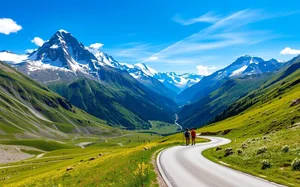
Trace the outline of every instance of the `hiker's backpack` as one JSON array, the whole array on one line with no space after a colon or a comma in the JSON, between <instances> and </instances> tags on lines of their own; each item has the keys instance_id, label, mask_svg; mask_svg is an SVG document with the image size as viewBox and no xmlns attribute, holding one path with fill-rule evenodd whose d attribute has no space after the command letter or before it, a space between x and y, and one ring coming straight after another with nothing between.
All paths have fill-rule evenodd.
<instances>
[{"instance_id":1,"label":"hiker's backpack","mask_svg":"<svg viewBox=\"0 0 300 187\"><path fill-rule=\"evenodd\" d=\"M184 135L186 136L184 137L189 137L190 135L191 134L187 131L185 131Z\"/></svg>"}]
</instances>

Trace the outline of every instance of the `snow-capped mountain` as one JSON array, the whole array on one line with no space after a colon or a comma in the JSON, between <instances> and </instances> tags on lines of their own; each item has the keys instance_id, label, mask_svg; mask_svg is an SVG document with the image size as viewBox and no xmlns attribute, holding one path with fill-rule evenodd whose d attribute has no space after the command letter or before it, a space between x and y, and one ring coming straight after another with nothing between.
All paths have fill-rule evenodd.
<instances>
[{"instance_id":1,"label":"snow-capped mountain","mask_svg":"<svg viewBox=\"0 0 300 187\"><path fill-rule=\"evenodd\" d=\"M89 48L91 47L86 47L87 50L92 53L99 62L101 62L102 65L107 65L114 68L121 69L122 69L122 68L121 64L117 61L111 56L103 52L98 50L99 49Z\"/></svg>"},{"instance_id":2,"label":"snow-capped mountain","mask_svg":"<svg viewBox=\"0 0 300 187\"><path fill-rule=\"evenodd\" d=\"M184 89L200 81L202 76L194 74L186 74L178 75L175 73L159 73L155 70L145 64L141 63L134 64L120 63L111 56L97 49L85 46L68 32L64 30L58 30L52 37L39 48L30 54L20 55L14 54L9 51L0 51L0 59L14 66L26 74L30 76L33 74L40 74L36 77L39 77L41 82L52 82L62 79L69 79L71 80L79 74L82 76L91 78L96 80L100 78L98 72L101 68L113 68L119 71L127 71L130 75L143 84L156 92L162 92L162 94L173 98L178 93Z\"/></svg>"},{"instance_id":3,"label":"snow-capped mountain","mask_svg":"<svg viewBox=\"0 0 300 187\"><path fill-rule=\"evenodd\" d=\"M59 30L53 35L49 41L44 43L38 50L29 55L28 61L33 61L36 63L31 63L31 66L40 65L35 62L41 62L40 64L43 64L54 67L63 68L71 71L75 73L77 72L88 73L95 76L95 71L99 68L100 64L94 55L87 50L82 43L78 42L76 38L74 38L71 34L64 30Z\"/></svg>"},{"instance_id":4,"label":"snow-capped mountain","mask_svg":"<svg viewBox=\"0 0 300 187\"><path fill-rule=\"evenodd\" d=\"M281 67L282 63L278 62L277 60L273 59L266 61L261 58L257 57L252 57L248 55L240 57L235 61L231 64L223 69L219 70L212 74L203 78L200 82L188 88L178 95L177 100L179 100L183 103L192 102L196 101L202 98L206 93L210 93L211 90L218 89L222 84L222 80L236 77L256 75L268 72L272 72Z\"/></svg>"},{"instance_id":5,"label":"snow-capped mountain","mask_svg":"<svg viewBox=\"0 0 300 187\"><path fill-rule=\"evenodd\" d=\"M256 74L261 74L267 72L271 72L281 66L281 65L277 60L273 59L266 61L259 57L252 57L248 55L247 55L240 57L234 62L230 65L223 69L218 71L218 76L215 78L221 79L219 78L228 77L233 77L249 75Z\"/></svg>"},{"instance_id":6,"label":"snow-capped mountain","mask_svg":"<svg viewBox=\"0 0 300 187\"><path fill-rule=\"evenodd\" d=\"M143 63L131 64L124 63L120 63L111 56L105 53L89 47L87 49L92 53L93 53L98 60L111 67L125 71L126 71L133 77L145 85L149 86L157 91L157 88L154 88L153 84L159 85L153 78L159 81L165 85L169 89L174 93L171 94L172 96L176 93L180 92L186 88L200 81L203 76L195 74L191 74L187 73L186 74L178 75L174 72L166 73L160 73ZM170 90L169 93L170 96Z\"/></svg>"},{"instance_id":7,"label":"snow-capped mountain","mask_svg":"<svg viewBox=\"0 0 300 187\"><path fill-rule=\"evenodd\" d=\"M46 84L49 88L63 96L76 106L95 116L105 120L111 125L125 127L129 129L142 128L146 128L150 127L149 120L167 121L165 122L173 121L175 111L178 107L174 101L166 97L171 91L165 87L162 83L152 77L150 77L152 87L147 84L142 84L134 78L126 71L112 67L114 63L119 64L111 57L103 53L97 55L90 52L87 48L68 32L63 30L59 30L47 41L39 48L30 54L25 56L13 54L7 51L1 52L2 56L7 57L4 60L24 74L39 82Z\"/></svg>"},{"instance_id":8,"label":"snow-capped mountain","mask_svg":"<svg viewBox=\"0 0 300 187\"><path fill-rule=\"evenodd\" d=\"M59 81L70 82L80 77L84 77L95 80L102 81L113 79L113 77L106 77L109 76L113 76L115 72L123 72L122 75L126 71L139 82L153 91L161 95L174 99L176 93L167 88L163 84L153 77L157 72L144 64L136 64L132 65L118 62L111 56L97 49L86 47L68 32L64 30L59 30L46 42L39 48L30 54L24 55L18 55L8 51L4 51L0 52L0 60L2 60L17 68L18 70L39 81L45 83L55 82Z\"/></svg>"},{"instance_id":9,"label":"snow-capped mountain","mask_svg":"<svg viewBox=\"0 0 300 187\"><path fill-rule=\"evenodd\" d=\"M93 53L96 58L101 62L109 66L117 69L129 71L127 72L135 78L138 79L142 76L149 76L153 77L156 73L157 74L156 70L155 70L151 68L145 64L141 63L134 64L120 63L117 61L111 56L103 52L93 48L87 47L88 50L92 53Z\"/></svg>"},{"instance_id":10,"label":"snow-capped mountain","mask_svg":"<svg viewBox=\"0 0 300 187\"><path fill-rule=\"evenodd\" d=\"M166 73L158 73L154 75L155 78L162 82L165 86L174 91L177 93L179 93L185 89L199 82L203 77L202 75L186 73L184 74L177 74L174 72L168 72Z\"/></svg>"},{"instance_id":11,"label":"snow-capped mountain","mask_svg":"<svg viewBox=\"0 0 300 187\"><path fill-rule=\"evenodd\" d=\"M145 84L150 77L156 79L162 83L169 89L176 93L180 93L183 90L195 84L201 80L203 76L195 74L191 74L187 73L179 75L174 72L161 73L157 71L143 63L131 64L124 63L120 63L116 61L110 56L102 52L100 52L95 55L99 60L110 66L121 70L125 70L133 77L138 80L143 82ZM149 82L153 82L153 79L152 81L148 81Z\"/></svg>"},{"instance_id":12,"label":"snow-capped mountain","mask_svg":"<svg viewBox=\"0 0 300 187\"><path fill-rule=\"evenodd\" d=\"M4 51L0 53L0 59L10 64L15 67L20 71L34 79L38 80L40 82L46 83L60 81L70 82L80 77L85 77L91 79L100 81L99 72L100 69L109 69L110 67L106 66L104 62L99 61L87 48L68 32L64 30L58 30L52 37L39 48L30 54L24 55L18 55L14 54Z\"/></svg>"},{"instance_id":13,"label":"snow-capped mountain","mask_svg":"<svg viewBox=\"0 0 300 187\"><path fill-rule=\"evenodd\" d=\"M127 72L138 81L151 90L157 93L169 98L174 99L176 95L177 94L163 85L163 84L153 77L157 72L153 69L144 64L140 63L134 64L120 63L117 61L111 56L97 49L86 47L86 49L90 51L102 65L105 65L121 71L125 71Z\"/></svg>"},{"instance_id":14,"label":"snow-capped mountain","mask_svg":"<svg viewBox=\"0 0 300 187\"><path fill-rule=\"evenodd\" d=\"M101 62L111 67L122 70L126 70L130 75L137 79L141 78L141 76L149 76L153 77L157 72L153 69L146 65L142 63L133 64L121 63L120 63L117 61L111 56L97 49L92 49L94 48L87 47L86 49L93 53L96 58Z\"/></svg>"}]
</instances>

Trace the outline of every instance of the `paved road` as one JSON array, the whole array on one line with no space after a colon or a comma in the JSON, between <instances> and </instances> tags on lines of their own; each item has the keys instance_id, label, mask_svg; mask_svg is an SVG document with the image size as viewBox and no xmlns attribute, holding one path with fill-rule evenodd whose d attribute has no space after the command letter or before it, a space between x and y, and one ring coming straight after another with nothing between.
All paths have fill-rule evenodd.
<instances>
[{"instance_id":1,"label":"paved road","mask_svg":"<svg viewBox=\"0 0 300 187\"><path fill-rule=\"evenodd\" d=\"M282 186L277 184L269 182L265 180L240 172L215 163L209 160L202 156L201 152L207 149L218 146L230 143L230 140L228 139L216 137L204 137L211 140L211 142L205 143L197 144L193 146L177 146L167 149L160 153L157 159L158 166L161 174L169 187L238 187L275 187Z\"/></svg>"}]
</instances>

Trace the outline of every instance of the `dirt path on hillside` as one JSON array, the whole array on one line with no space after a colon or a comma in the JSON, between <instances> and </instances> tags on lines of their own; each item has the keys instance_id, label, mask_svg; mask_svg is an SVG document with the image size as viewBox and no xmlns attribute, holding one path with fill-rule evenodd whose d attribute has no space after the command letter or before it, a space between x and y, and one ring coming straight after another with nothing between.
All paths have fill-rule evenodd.
<instances>
[{"instance_id":1,"label":"dirt path on hillside","mask_svg":"<svg viewBox=\"0 0 300 187\"><path fill-rule=\"evenodd\" d=\"M94 144L94 142L82 142L77 144L75 144L82 148L84 148L90 145Z\"/></svg>"},{"instance_id":2,"label":"dirt path on hillside","mask_svg":"<svg viewBox=\"0 0 300 187\"><path fill-rule=\"evenodd\" d=\"M35 155L33 155L26 153L22 152L22 148L24 150L28 150L43 151L33 148L24 146L8 145L0 145L0 164L6 164L11 162L15 162L26 159L33 157Z\"/></svg>"},{"instance_id":3,"label":"dirt path on hillside","mask_svg":"<svg viewBox=\"0 0 300 187\"><path fill-rule=\"evenodd\" d=\"M152 155L151 160L151 162L154 167L154 171L155 171L157 177L156 178L156 185L157 183L159 187L168 187L162 177L157 166L156 158L157 154L163 149L161 149L157 151ZM151 186L155 186L155 184L151 184Z\"/></svg>"}]
</instances>

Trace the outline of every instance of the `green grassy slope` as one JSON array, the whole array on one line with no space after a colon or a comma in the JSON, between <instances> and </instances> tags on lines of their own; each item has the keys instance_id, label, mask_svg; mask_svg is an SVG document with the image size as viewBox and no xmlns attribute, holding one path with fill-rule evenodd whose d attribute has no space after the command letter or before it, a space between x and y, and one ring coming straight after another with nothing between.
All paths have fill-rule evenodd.
<instances>
[{"instance_id":1,"label":"green grassy slope","mask_svg":"<svg viewBox=\"0 0 300 187\"><path fill-rule=\"evenodd\" d=\"M34 157L23 161L4 165L0 165L0 186L10 187L11 186L15 187L20 186L96 186L101 186L105 187L110 186L158 186L156 179L156 175L151 160L155 158L153 155L163 148L170 146L181 144L182 138L182 134L177 134L163 138L159 136L142 133L137 133L133 131L127 131L125 135L102 139L91 139L86 138L74 140L75 141L94 141L94 144L83 149L79 148L59 149L51 151L38 158ZM138 169L143 162L143 171ZM198 143L204 141L203 139L197 139ZM72 168L68 172L66 168Z\"/></svg>"},{"instance_id":2,"label":"green grassy slope","mask_svg":"<svg viewBox=\"0 0 300 187\"><path fill-rule=\"evenodd\" d=\"M172 99L170 100L174 100L177 95L177 93L165 86L165 85L155 78L149 76L147 77L141 77L137 80L144 85L152 91L163 96Z\"/></svg>"},{"instance_id":3,"label":"green grassy slope","mask_svg":"<svg viewBox=\"0 0 300 187\"><path fill-rule=\"evenodd\" d=\"M229 110L222 117L227 118L223 120L202 128L198 131L204 134L210 134L223 135L233 141L228 145L222 146L222 150L218 151L214 149L208 150L204 154L211 159L217 161L221 161L230 165L230 167L273 181L290 186L299 186L300 182L300 173L291 166L294 159L299 158L300 150L300 104L292 104L295 100L300 99L300 70L298 65L300 61L295 61L292 65L284 69L268 81L260 88L254 91L229 107ZM225 148L232 148L233 154L229 156L225 156ZM228 119L226 115L232 115ZM284 147L287 147L287 151L284 151ZM284 78L278 78L284 75Z\"/></svg>"},{"instance_id":4,"label":"green grassy slope","mask_svg":"<svg viewBox=\"0 0 300 187\"><path fill-rule=\"evenodd\" d=\"M0 135L1 133L0 139L22 139L26 138L35 139L43 138L62 139L68 138L70 134L91 134L106 135L113 134L115 130L105 124L106 122L90 115L83 111L74 107L65 99L41 85L18 72L4 63L0 62Z\"/></svg>"},{"instance_id":5,"label":"green grassy slope","mask_svg":"<svg viewBox=\"0 0 300 187\"><path fill-rule=\"evenodd\" d=\"M121 127L132 130L133 129L147 129L151 127L151 124L147 120L156 120L172 122L174 117L173 115L176 108L176 105L171 101L156 94L149 91L145 91L145 89L140 87L141 85L130 80L122 80L120 76L120 80L115 82L115 84L104 85L104 82L100 83L89 79L79 79L69 84L63 83L48 84L49 88L55 91L63 96L76 106L99 118L107 120L109 125Z\"/></svg>"},{"instance_id":6,"label":"green grassy slope","mask_svg":"<svg viewBox=\"0 0 300 187\"><path fill-rule=\"evenodd\" d=\"M228 107L228 106L247 94L248 92L252 91L257 88L265 82L272 75L268 74L266 75L248 76L240 78L232 79L227 81L218 89L214 91L207 96L194 103L184 106L178 114L179 118L179 123L184 127L199 127L204 125L212 121L219 114Z\"/></svg>"},{"instance_id":7,"label":"green grassy slope","mask_svg":"<svg viewBox=\"0 0 300 187\"><path fill-rule=\"evenodd\" d=\"M265 103L272 99L290 91L294 87L298 85L300 80L299 79L300 57L292 59L290 62L287 62L287 66L283 68L274 75L268 79L268 81L257 89L250 93L245 97L236 102L229 106L229 107L216 117L216 121L218 121L230 117L239 113L254 105L260 105Z\"/></svg>"}]
</instances>

